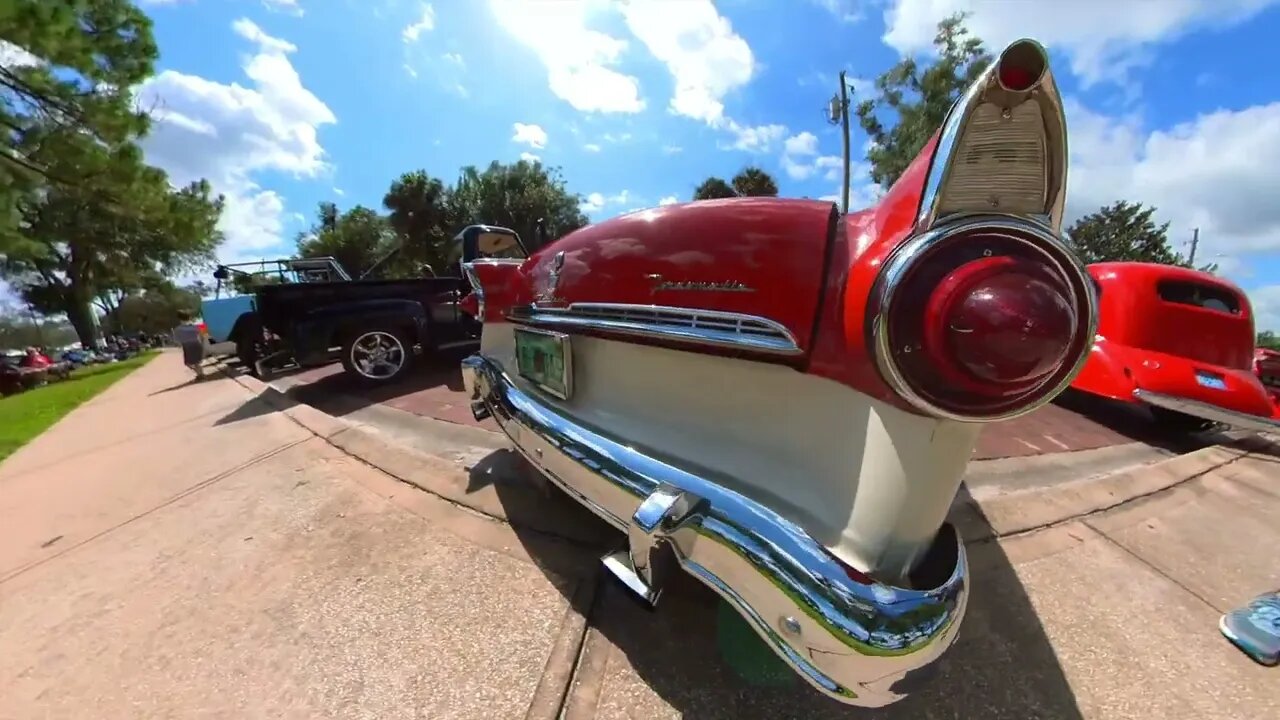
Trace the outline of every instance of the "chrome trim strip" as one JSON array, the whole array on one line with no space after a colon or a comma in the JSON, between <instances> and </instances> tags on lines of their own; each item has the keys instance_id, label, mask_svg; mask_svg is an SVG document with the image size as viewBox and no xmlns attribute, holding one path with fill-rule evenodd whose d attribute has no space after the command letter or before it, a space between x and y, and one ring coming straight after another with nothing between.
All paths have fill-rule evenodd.
<instances>
[{"instance_id":1,"label":"chrome trim strip","mask_svg":"<svg viewBox=\"0 0 1280 720\"><path fill-rule=\"evenodd\" d=\"M1280 420L1253 415L1220 407L1201 401L1139 389L1135 389L1132 395L1139 401L1152 405L1244 429L1260 432L1280 432Z\"/></svg>"},{"instance_id":2,"label":"chrome trim strip","mask_svg":"<svg viewBox=\"0 0 1280 720\"><path fill-rule=\"evenodd\" d=\"M945 188L955 162L960 141L966 128L979 106L989 103L1009 110L1028 101L1039 104L1044 128L1048 168L1045 187L1046 195L1043 212L1029 217L1045 224L1054 231L1061 231L1066 198L1068 155L1065 111L1044 48L1034 40L1024 39L1010 44L984 71L949 112L944 122L925 183L917 216L917 231L926 231L942 220L941 211ZM1044 69L1039 82L1027 91L1017 92L1001 87L998 76L999 63L1012 51L1026 49L1029 45L1043 56Z\"/></svg>"},{"instance_id":3,"label":"chrome trim strip","mask_svg":"<svg viewBox=\"0 0 1280 720\"><path fill-rule=\"evenodd\" d=\"M596 329L648 338L747 350L787 356L799 355L803 353L793 334L782 324L767 318L745 314L669 306L609 303L572 303L566 309L534 305L515 308L509 316L511 321L566 329Z\"/></svg>"},{"instance_id":4,"label":"chrome trim strip","mask_svg":"<svg viewBox=\"0 0 1280 720\"><path fill-rule=\"evenodd\" d=\"M478 278L474 266L474 262L468 262L461 265L464 275L470 284L478 302L477 320L481 322L485 321L485 310L486 306L484 289Z\"/></svg>"},{"instance_id":5,"label":"chrome trim strip","mask_svg":"<svg viewBox=\"0 0 1280 720\"><path fill-rule=\"evenodd\" d=\"M953 641L966 608L969 590L967 562L963 545L953 527L944 524L931 551L946 578L933 589L917 590L854 580L825 548L798 526L765 506L728 489L705 471L686 468L573 420L549 402L521 389L496 361L476 354L461 363L467 396L489 412L527 460L578 501L623 532L634 532L633 524L650 537L645 541L671 548L679 566L716 591L738 611L776 653L818 690L844 703L874 707L900 700L905 690L896 683L908 673L935 661ZM677 493L697 500L670 521L653 521L643 505L646 499Z\"/></svg>"},{"instance_id":6,"label":"chrome trim strip","mask_svg":"<svg viewBox=\"0 0 1280 720\"><path fill-rule=\"evenodd\" d=\"M1058 270L1069 285L1077 285L1083 290L1086 312L1080 332L1086 337L1095 337L1097 329L1097 299L1087 271L1061 238L1043 225L1012 216L980 215L956 219L910 239L897 248L885 263L869 300L868 311L871 317L871 334L876 364L883 378L893 391L919 410L937 417L963 422L995 422L1022 416L1046 404L1068 387L1086 362L1093 343L1084 343L1069 372L1051 388L1035 401L1017 409L992 415L967 415L951 412L929 401L914 390L895 361L890 344L888 319L894 311L896 294L907 272L924 253L936 245L958 234L980 230L1018 241L1041 254L1050 265ZM1073 286L1071 299L1073 307L1080 307L1080 299Z\"/></svg>"}]
</instances>

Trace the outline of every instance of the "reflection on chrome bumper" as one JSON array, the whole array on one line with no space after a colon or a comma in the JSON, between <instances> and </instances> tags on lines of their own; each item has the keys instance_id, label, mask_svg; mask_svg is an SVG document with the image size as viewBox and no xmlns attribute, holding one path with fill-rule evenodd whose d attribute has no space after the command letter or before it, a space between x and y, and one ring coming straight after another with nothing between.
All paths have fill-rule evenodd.
<instances>
[{"instance_id":1,"label":"reflection on chrome bumper","mask_svg":"<svg viewBox=\"0 0 1280 720\"><path fill-rule=\"evenodd\" d=\"M762 505L726 488L708 473L678 468L654 454L622 443L568 417L537 395L517 387L499 364L477 354L463 361L463 378L475 412L492 415L523 455L572 497L627 534L630 550L605 557L605 564L641 596L655 601L661 586L662 559L674 557L680 567L713 589L737 610L781 658L819 690L845 703L880 707L904 697L912 680L907 674L936 660L954 640L968 599L966 553L954 529L944 525L922 565L917 584L931 589L905 589L868 580L858 581L801 528Z\"/></svg>"},{"instance_id":2,"label":"reflection on chrome bumper","mask_svg":"<svg viewBox=\"0 0 1280 720\"><path fill-rule=\"evenodd\" d=\"M1148 404L1229 425L1242 429L1263 432L1280 432L1280 420L1273 419L1227 409L1204 402L1138 389L1133 392L1135 398Z\"/></svg>"}]
</instances>

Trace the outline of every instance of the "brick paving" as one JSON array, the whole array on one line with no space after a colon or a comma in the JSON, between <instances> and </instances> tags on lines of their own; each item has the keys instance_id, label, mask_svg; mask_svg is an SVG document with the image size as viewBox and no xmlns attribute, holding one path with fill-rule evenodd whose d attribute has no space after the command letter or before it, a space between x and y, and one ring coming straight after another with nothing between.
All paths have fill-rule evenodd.
<instances>
[{"instance_id":1,"label":"brick paving","mask_svg":"<svg viewBox=\"0 0 1280 720\"><path fill-rule=\"evenodd\" d=\"M1180 439L1163 437L1146 416L1133 410L1085 397L1069 395L1025 417L989 426L981 436L973 457L978 460L1041 455L1059 452L1086 450L1137 442L1159 445L1178 443ZM335 393L385 405L416 414L460 424L497 430L492 421L475 422L464 396L460 373L453 357L432 362L422 362L405 381L392 387L367 388L347 378L338 364L302 370L287 376L299 401L315 404L319 398Z\"/></svg>"}]
</instances>

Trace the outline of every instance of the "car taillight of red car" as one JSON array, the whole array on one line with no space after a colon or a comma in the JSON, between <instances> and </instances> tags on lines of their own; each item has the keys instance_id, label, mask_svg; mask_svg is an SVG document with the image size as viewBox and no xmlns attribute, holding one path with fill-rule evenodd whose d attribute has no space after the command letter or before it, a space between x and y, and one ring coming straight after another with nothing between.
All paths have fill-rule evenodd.
<instances>
[{"instance_id":1,"label":"car taillight of red car","mask_svg":"<svg viewBox=\"0 0 1280 720\"><path fill-rule=\"evenodd\" d=\"M869 308L872 345L882 377L897 394L918 410L935 416L972 423L1007 419L1033 410L1065 389L1086 359L1096 327L1096 299L1084 268L1059 232L1065 183L1065 129L1043 48L1026 40L1009 47L997 61L997 70L969 101L959 104L942 130L921 205L915 233L890 254L880 272Z\"/></svg>"}]
</instances>

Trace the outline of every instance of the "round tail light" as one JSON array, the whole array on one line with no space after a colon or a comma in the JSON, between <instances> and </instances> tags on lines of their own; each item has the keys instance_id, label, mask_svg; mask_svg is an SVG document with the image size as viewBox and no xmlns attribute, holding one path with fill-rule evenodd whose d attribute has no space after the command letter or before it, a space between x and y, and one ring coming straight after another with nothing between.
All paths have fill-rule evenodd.
<instances>
[{"instance_id":1,"label":"round tail light","mask_svg":"<svg viewBox=\"0 0 1280 720\"><path fill-rule=\"evenodd\" d=\"M931 231L908 241L889 260L877 286L871 325L878 364L888 384L910 403L929 414L967 421L1004 420L1038 407L1066 387L1082 364L1096 326L1096 311L1084 270L1062 243L1044 228L1011 218L977 218Z\"/></svg>"}]
</instances>

